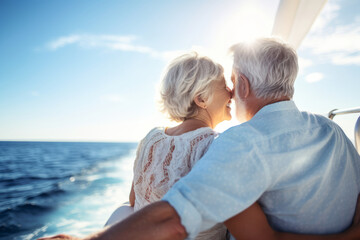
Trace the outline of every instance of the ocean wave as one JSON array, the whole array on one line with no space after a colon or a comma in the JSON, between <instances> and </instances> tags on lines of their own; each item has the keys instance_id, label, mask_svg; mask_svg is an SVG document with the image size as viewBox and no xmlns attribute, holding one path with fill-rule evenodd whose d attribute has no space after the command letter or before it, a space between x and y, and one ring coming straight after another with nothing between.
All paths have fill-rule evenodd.
<instances>
[{"instance_id":1,"label":"ocean wave","mask_svg":"<svg viewBox=\"0 0 360 240\"><path fill-rule=\"evenodd\" d=\"M0 200L0 239L32 239L47 234L54 234L65 230L69 231L74 229L74 223L58 227L59 219L72 219L76 222L88 222L87 228L81 233L85 233L98 224L102 226L113 207L107 213L106 206L116 203L119 196L126 195L130 186L126 186L126 193L121 192L119 188L127 175L122 172L122 164L131 165L124 157L135 150L136 144L109 143L58 143L30 142L26 143L10 142L0 142ZM116 190L106 190L114 185ZM126 171L131 172L131 169Z\"/></svg>"},{"instance_id":2,"label":"ocean wave","mask_svg":"<svg viewBox=\"0 0 360 240\"><path fill-rule=\"evenodd\" d=\"M0 223L0 238L5 237L9 237L10 234L16 233L22 230L21 225L17 224Z\"/></svg>"},{"instance_id":3,"label":"ocean wave","mask_svg":"<svg viewBox=\"0 0 360 240\"><path fill-rule=\"evenodd\" d=\"M17 206L13 208L9 208L1 212L0 213L0 237L8 237L14 233L18 233L33 229L37 221L34 217L49 211L54 210L52 206L41 205L35 203L27 202Z\"/></svg>"},{"instance_id":4,"label":"ocean wave","mask_svg":"<svg viewBox=\"0 0 360 240\"><path fill-rule=\"evenodd\" d=\"M58 176L54 177L54 176L49 177L37 176L19 176L21 177L9 178L1 178L0 181L1 183L10 185L15 184L24 183L28 182L27 183L34 181L41 181L58 180L63 179L71 176Z\"/></svg>"},{"instance_id":5,"label":"ocean wave","mask_svg":"<svg viewBox=\"0 0 360 240\"><path fill-rule=\"evenodd\" d=\"M40 193L34 196L30 196L25 199L29 200L33 200L39 198L49 198L57 196L63 194L67 193L66 192L65 190L58 188L54 189L53 189L49 191L43 192Z\"/></svg>"},{"instance_id":6,"label":"ocean wave","mask_svg":"<svg viewBox=\"0 0 360 240\"><path fill-rule=\"evenodd\" d=\"M40 212L45 212L50 210L54 208L53 207L45 205L43 205L31 202L26 202L24 203L12 208L9 208L1 212L0 213L0 219L3 219L7 217L7 216L11 216L10 217L16 214L37 214ZM0 221L0 222L4 222L2 221Z\"/></svg>"}]
</instances>

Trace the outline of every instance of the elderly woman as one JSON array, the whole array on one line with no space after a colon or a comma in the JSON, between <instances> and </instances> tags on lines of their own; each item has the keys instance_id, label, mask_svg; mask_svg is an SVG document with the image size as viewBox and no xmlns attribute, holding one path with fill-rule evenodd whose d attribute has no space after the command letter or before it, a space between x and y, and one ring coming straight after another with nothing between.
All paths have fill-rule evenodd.
<instances>
[{"instance_id":1,"label":"elderly woman","mask_svg":"<svg viewBox=\"0 0 360 240\"><path fill-rule=\"evenodd\" d=\"M171 119L181 123L175 127L170 128L158 127L151 130L139 144L134 165L134 177L130 199L130 203L136 211L153 202L160 200L176 181L185 176L202 156L217 135L212 129L220 122L231 119L230 106L232 94L224 79L222 66L205 57L200 57L195 53L191 53L176 58L169 66L162 81L161 90L161 103L163 111L167 113ZM221 223L211 229L199 235L196 239L225 239L226 228Z\"/></svg>"}]
</instances>

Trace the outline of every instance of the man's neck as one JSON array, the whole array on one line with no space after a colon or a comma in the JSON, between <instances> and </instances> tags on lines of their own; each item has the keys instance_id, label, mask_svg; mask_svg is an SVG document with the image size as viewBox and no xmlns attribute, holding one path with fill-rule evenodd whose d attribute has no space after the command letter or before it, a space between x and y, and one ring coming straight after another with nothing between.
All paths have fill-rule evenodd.
<instances>
[{"instance_id":1,"label":"man's neck","mask_svg":"<svg viewBox=\"0 0 360 240\"><path fill-rule=\"evenodd\" d=\"M274 99L264 99L253 97L252 98L250 101L247 101L247 120L249 120L261 109L266 106L271 104L283 101L288 101L291 99L288 97L284 97L286 96Z\"/></svg>"}]
</instances>

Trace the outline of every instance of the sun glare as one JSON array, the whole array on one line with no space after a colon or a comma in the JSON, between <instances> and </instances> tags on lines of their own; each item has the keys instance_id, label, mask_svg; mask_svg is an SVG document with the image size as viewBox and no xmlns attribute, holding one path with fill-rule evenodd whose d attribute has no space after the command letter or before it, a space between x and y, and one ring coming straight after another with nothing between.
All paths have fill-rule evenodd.
<instances>
[{"instance_id":1,"label":"sun glare","mask_svg":"<svg viewBox=\"0 0 360 240\"><path fill-rule=\"evenodd\" d=\"M224 12L219 16L217 24L211 27L214 29L213 36L208 36L211 40L209 46L195 46L191 49L208 56L223 65L225 71L224 73L228 84L231 85L230 79L232 68L232 59L228 51L229 47L238 42L250 41L259 37L270 36L272 30L272 26L275 16L278 4L278 1L253 1L250 3L247 1L239 1L238 5L232 7L231 11Z\"/></svg>"},{"instance_id":2,"label":"sun glare","mask_svg":"<svg viewBox=\"0 0 360 240\"><path fill-rule=\"evenodd\" d=\"M275 16L278 4L278 1L254 1L250 3L243 1L238 6L234 6L233 11L224 13L224 15L219 17L219 21L215 27L216 31L210 46L206 48L194 47L193 50L202 52L221 64L224 68L224 72L225 78L229 87L233 87L230 78L232 70L232 57L228 51L229 47L239 42L250 42L254 39L260 37L270 36L272 30L272 26ZM216 129L219 133L239 123L236 119L235 114L235 106L233 100L232 107L232 115L233 117L231 121L225 121L219 124Z\"/></svg>"},{"instance_id":3,"label":"sun glare","mask_svg":"<svg viewBox=\"0 0 360 240\"><path fill-rule=\"evenodd\" d=\"M223 17L223 21L219 23L217 36L216 40L216 44L225 46L229 46L241 41L250 41L255 38L262 36L266 36L270 35L272 28L272 24L275 16L276 8L273 4L267 6L265 1L261 5L258 0L251 3L247 2L235 7L233 11L228 13Z\"/></svg>"}]
</instances>

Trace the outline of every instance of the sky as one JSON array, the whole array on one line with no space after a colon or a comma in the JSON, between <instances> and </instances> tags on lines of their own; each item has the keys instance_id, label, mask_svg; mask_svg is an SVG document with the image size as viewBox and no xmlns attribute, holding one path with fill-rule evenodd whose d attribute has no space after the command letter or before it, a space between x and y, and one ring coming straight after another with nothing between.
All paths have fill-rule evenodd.
<instances>
[{"instance_id":1,"label":"sky","mask_svg":"<svg viewBox=\"0 0 360 240\"><path fill-rule=\"evenodd\" d=\"M258 36L270 36L279 0L226 0L222 1L210 0L138 1L52 0L1 0L0 5L0 140L77 141L139 141L154 126L174 126L158 109L158 87L163 71L172 58L189 51L197 51L201 54L209 56L224 66L226 80L230 82L231 58L227 51L232 44ZM295 84L294 100L299 109L326 115L330 110L360 106L360 6L353 0L329 0L310 31L298 49L300 71ZM356 116L346 117L334 117L351 139ZM238 123L234 116L233 121L221 123L216 129L220 132Z\"/></svg>"}]
</instances>

